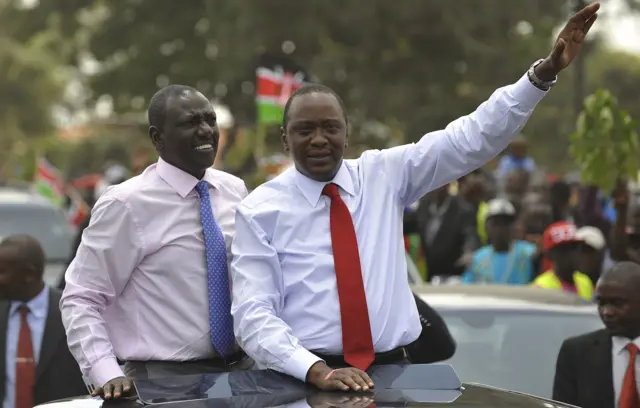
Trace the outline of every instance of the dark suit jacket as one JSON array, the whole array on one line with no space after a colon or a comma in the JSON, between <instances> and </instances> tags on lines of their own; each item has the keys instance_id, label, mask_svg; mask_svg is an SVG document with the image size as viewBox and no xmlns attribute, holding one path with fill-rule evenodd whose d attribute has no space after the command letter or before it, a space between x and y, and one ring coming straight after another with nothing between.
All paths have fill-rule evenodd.
<instances>
[{"instance_id":1,"label":"dark suit jacket","mask_svg":"<svg viewBox=\"0 0 640 408\"><path fill-rule=\"evenodd\" d=\"M54 400L88 394L78 364L69 351L59 308L61 293L54 289L50 289L49 296L49 307L38 364L36 370L35 403L40 404ZM10 302L0 301L0 344L2 352L0 354L0 401L4 400L5 391L6 343L6 332Z\"/></svg>"},{"instance_id":2,"label":"dark suit jacket","mask_svg":"<svg viewBox=\"0 0 640 408\"><path fill-rule=\"evenodd\" d=\"M421 238L421 244L425 255L429 277L437 275L460 275L464 273L465 267L455 265L466 249L472 251L479 248L480 242L477 234L476 213L473 208L458 197L451 197L451 202L448 209L443 216L442 224L432 244L427 247L425 238L426 228L431 216L429 209L430 203L429 198L423 198L415 212L405 215L404 224L404 234L418 233Z\"/></svg>"},{"instance_id":3,"label":"dark suit jacket","mask_svg":"<svg viewBox=\"0 0 640 408\"><path fill-rule=\"evenodd\" d=\"M565 340L558 354L553 390L553 399L585 408L614 408L614 395L611 348L612 344L610 335L604 329Z\"/></svg>"}]
</instances>

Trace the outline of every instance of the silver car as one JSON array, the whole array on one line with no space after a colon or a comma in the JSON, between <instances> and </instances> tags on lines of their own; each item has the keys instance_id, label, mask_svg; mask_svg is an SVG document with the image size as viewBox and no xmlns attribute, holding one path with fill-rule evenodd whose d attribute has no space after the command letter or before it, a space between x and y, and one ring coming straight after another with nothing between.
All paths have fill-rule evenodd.
<instances>
[{"instance_id":1,"label":"silver car","mask_svg":"<svg viewBox=\"0 0 640 408\"><path fill-rule=\"evenodd\" d=\"M446 362L452 365L463 382L480 383L551 399L557 354L563 341L568 338L603 328L596 306L577 297L563 292L523 286L489 285L423 285L412 289L441 314L457 344L455 356Z\"/></svg>"},{"instance_id":2,"label":"silver car","mask_svg":"<svg viewBox=\"0 0 640 408\"><path fill-rule=\"evenodd\" d=\"M19 234L29 235L37 239L43 247L46 258L46 267L44 277L45 282L49 285L56 286L65 270L71 254L72 244L74 237L74 231L68 222L64 212L42 197L23 189L4 187L0 189L0 240L6 237Z\"/></svg>"}]
</instances>

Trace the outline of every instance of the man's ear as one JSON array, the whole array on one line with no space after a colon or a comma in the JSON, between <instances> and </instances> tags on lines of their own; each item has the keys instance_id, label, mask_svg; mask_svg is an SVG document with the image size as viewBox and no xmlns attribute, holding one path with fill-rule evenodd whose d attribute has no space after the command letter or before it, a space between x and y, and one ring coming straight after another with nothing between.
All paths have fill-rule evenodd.
<instances>
[{"instance_id":1,"label":"man's ear","mask_svg":"<svg viewBox=\"0 0 640 408\"><path fill-rule=\"evenodd\" d=\"M284 127L282 127L280 128L281 132L281 138L285 152L290 152L290 149L288 145L288 139Z\"/></svg>"},{"instance_id":2,"label":"man's ear","mask_svg":"<svg viewBox=\"0 0 640 408\"><path fill-rule=\"evenodd\" d=\"M158 128L154 126L150 126L149 129L149 136L151 140L152 143L158 152L162 150L163 144L162 138L161 136L161 132Z\"/></svg>"}]
</instances>

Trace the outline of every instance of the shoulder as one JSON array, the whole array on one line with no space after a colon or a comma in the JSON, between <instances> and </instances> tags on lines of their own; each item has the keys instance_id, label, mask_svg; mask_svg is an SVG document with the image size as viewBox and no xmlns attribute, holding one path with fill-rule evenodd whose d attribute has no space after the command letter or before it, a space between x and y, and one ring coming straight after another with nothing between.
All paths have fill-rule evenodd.
<instances>
[{"instance_id":1,"label":"shoulder","mask_svg":"<svg viewBox=\"0 0 640 408\"><path fill-rule=\"evenodd\" d=\"M288 169L281 174L259 186L250 193L241 203L239 211L243 213L251 213L267 211L271 208L277 208L287 201L291 199L295 189L294 170Z\"/></svg>"},{"instance_id":2,"label":"shoulder","mask_svg":"<svg viewBox=\"0 0 640 408\"><path fill-rule=\"evenodd\" d=\"M598 330L587 333L577 336L571 337L565 340L562 347L566 349L573 350L580 350L592 344L598 344L603 340L607 340L608 334L605 329Z\"/></svg>"},{"instance_id":3,"label":"shoulder","mask_svg":"<svg viewBox=\"0 0 640 408\"><path fill-rule=\"evenodd\" d=\"M206 171L213 179L219 181L219 185L223 188L229 189L234 191L242 195L243 197L247 195L247 189L244 181L240 178L236 176L226 172L216 169L211 168Z\"/></svg>"},{"instance_id":4,"label":"shoulder","mask_svg":"<svg viewBox=\"0 0 640 408\"><path fill-rule=\"evenodd\" d=\"M519 240L516 244L518 248L522 251L523 251L529 255L529 256L534 254L536 250L536 245L531 243L527 241Z\"/></svg>"}]
</instances>

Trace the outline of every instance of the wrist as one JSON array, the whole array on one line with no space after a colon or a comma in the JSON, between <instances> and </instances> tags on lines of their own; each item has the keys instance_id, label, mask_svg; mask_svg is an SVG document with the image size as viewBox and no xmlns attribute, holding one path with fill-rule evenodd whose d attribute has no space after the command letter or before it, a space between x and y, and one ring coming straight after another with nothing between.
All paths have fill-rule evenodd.
<instances>
[{"instance_id":1,"label":"wrist","mask_svg":"<svg viewBox=\"0 0 640 408\"><path fill-rule=\"evenodd\" d=\"M307 373L306 378L306 383L316 383L319 379L323 379L331 370L331 368L327 366L324 361L319 361L312 365Z\"/></svg>"},{"instance_id":2,"label":"wrist","mask_svg":"<svg viewBox=\"0 0 640 408\"><path fill-rule=\"evenodd\" d=\"M559 73L559 70L555 69L550 59L546 58L539 64L534 68L534 72L537 77L541 80L547 82L554 81Z\"/></svg>"}]
</instances>

